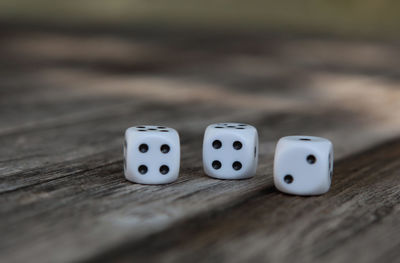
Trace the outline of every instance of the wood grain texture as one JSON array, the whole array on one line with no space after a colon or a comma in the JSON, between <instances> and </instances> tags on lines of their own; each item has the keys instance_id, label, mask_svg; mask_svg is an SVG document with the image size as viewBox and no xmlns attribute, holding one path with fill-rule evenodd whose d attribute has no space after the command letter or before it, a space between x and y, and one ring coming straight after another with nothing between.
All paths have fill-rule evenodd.
<instances>
[{"instance_id":1,"label":"wood grain texture","mask_svg":"<svg viewBox=\"0 0 400 263\"><path fill-rule=\"evenodd\" d=\"M185 261L189 259L223 261L291 260L316 261L332 258L332 262L347 261L349 251L359 251L358 262L363 262L362 248L371 248L378 241L376 257L388 252L387 261L398 257L398 185L398 141L364 152L364 151L400 135L400 53L397 45L325 39L255 36L176 34L169 35L135 34L131 35L28 32L2 32L0 50L0 123L0 262L51 262L137 260L147 258L152 261ZM327 137L334 142L337 167L333 189L327 195L313 198L291 197L277 193L272 184L272 161L276 139L287 134L307 134ZM126 128L138 124L154 124L174 127L180 132L182 147L181 173L177 182L164 186L148 186L133 184L125 180L122 173L122 149L123 133ZM249 180L227 181L207 178L202 171L201 148L203 131L208 124L221 121L234 121L250 123L258 128L260 136L260 166L256 177ZM361 244L341 244L347 240L352 240ZM332 239L322 240L325 235L333 235ZM239 256L232 253L243 249ZM305 243L297 242L305 236Z\"/></svg>"},{"instance_id":2,"label":"wood grain texture","mask_svg":"<svg viewBox=\"0 0 400 263\"><path fill-rule=\"evenodd\" d=\"M348 158L337 163L333 187L326 195L315 197L296 197L280 193L270 185L266 185L237 202L216 210L212 210L177 224L173 227L138 242L127 243L111 252L102 254L92 260L92 262L112 261L119 262L141 261L152 262L186 262L194 259L198 262L350 262L398 262L400 243L400 140L396 140Z\"/></svg>"}]
</instances>

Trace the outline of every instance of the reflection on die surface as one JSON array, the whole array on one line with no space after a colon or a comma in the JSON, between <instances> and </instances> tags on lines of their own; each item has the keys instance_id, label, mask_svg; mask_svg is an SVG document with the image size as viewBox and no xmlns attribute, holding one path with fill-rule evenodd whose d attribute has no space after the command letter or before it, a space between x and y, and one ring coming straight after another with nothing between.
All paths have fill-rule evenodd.
<instances>
[{"instance_id":1,"label":"reflection on die surface","mask_svg":"<svg viewBox=\"0 0 400 263\"><path fill-rule=\"evenodd\" d=\"M174 129L162 126L144 126L129 127L125 132L124 155L124 169L126 179L133 182L144 184L164 184L173 182L178 178L180 163L180 142L178 132Z\"/></svg>"},{"instance_id":2,"label":"reflection on die surface","mask_svg":"<svg viewBox=\"0 0 400 263\"><path fill-rule=\"evenodd\" d=\"M208 126L205 131L203 143L203 165L205 173L212 177L220 179L240 179L249 178L255 175L258 162L258 134L256 128L248 124L236 123L216 123Z\"/></svg>"},{"instance_id":3,"label":"reflection on die surface","mask_svg":"<svg viewBox=\"0 0 400 263\"><path fill-rule=\"evenodd\" d=\"M310 136L288 136L280 139L276 147L274 163L274 183L278 190L289 194L302 195L317 195L325 193L330 189L333 170L333 148L332 143L328 140L323 138Z\"/></svg>"}]
</instances>

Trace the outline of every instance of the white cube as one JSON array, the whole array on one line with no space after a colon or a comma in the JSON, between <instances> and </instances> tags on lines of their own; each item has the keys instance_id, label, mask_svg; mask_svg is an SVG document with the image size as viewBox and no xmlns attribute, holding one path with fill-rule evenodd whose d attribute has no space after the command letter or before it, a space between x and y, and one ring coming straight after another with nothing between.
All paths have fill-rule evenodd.
<instances>
[{"instance_id":1,"label":"white cube","mask_svg":"<svg viewBox=\"0 0 400 263\"><path fill-rule=\"evenodd\" d=\"M280 139L276 147L274 163L274 183L277 189L288 194L301 195L319 195L327 192L330 188L333 171L333 148L332 143L328 140L323 138L310 136L288 136Z\"/></svg>"},{"instance_id":2,"label":"white cube","mask_svg":"<svg viewBox=\"0 0 400 263\"><path fill-rule=\"evenodd\" d=\"M256 128L248 124L236 123L220 123L209 125L206 129L203 142L203 165L205 173L209 176L220 179L241 179L253 177L256 173L258 162L258 134Z\"/></svg>"},{"instance_id":3,"label":"white cube","mask_svg":"<svg viewBox=\"0 0 400 263\"><path fill-rule=\"evenodd\" d=\"M162 126L146 126L145 125L128 128L125 133L124 154L124 170L126 179L130 181L142 184L164 184L173 182L178 178L180 165L180 142L178 132L174 129Z\"/></svg>"}]
</instances>

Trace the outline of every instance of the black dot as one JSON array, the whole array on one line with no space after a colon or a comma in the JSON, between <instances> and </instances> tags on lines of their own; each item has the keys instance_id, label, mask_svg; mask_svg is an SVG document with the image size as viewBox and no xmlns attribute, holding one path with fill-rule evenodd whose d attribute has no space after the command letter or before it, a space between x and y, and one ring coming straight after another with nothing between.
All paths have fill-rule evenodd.
<instances>
[{"instance_id":1,"label":"black dot","mask_svg":"<svg viewBox=\"0 0 400 263\"><path fill-rule=\"evenodd\" d=\"M138 131L145 132L148 130L139 129Z\"/></svg>"},{"instance_id":2,"label":"black dot","mask_svg":"<svg viewBox=\"0 0 400 263\"><path fill-rule=\"evenodd\" d=\"M239 141L235 141L233 144L233 148L236 150L240 150L242 147L242 143Z\"/></svg>"},{"instance_id":3,"label":"black dot","mask_svg":"<svg viewBox=\"0 0 400 263\"><path fill-rule=\"evenodd\" d=\"M307 141L311 141L311 139L305 138L301 138L298 140Z\"/></svg>"},{"instance_id":4,"label":"black dot","mask_svg":"<svg viewBox=\"0 0 400 263\"><path fill-rule=\"evenodd\" d=\"M285 175L284 178L285 183L290 184L292 183L294 179L292 175Z\"/></svg>"},{"instance_id":5,"label":"black dot","mask_svg":"<svg viewBox=\"0 0 400 263\"><path fill-rule=\"evenodd\" d=\"M139 149L140 152L145 153L147 152L149 148L147 144L141 144L138 149Z\"/></svg>"},{"instance_id":6,"label":"black dot","mask_svg":"<svg viewBox=\"0 0 400 263\"><path fill-rule=\"evenodd\" d=\"M225 127L218 126L214 127L220 129L218 128L223 128Z\"/></svg>"},{"instance_id":7,"label":"black dot","mask_svg":"<svg viewBox=\"0 0 400 263\"><path fill-rule=\"evenodd\" d=\"M230 128L235 128L237 126L230 125L226 126Z\"/></svg>"},{"instance_id":8,"label":"black dot","mask_svg":"<svg viewBox=\"0 0 400 263\"><path fill-rule=\"evenodd\" d=\"M143 126L138 126L135 128L144 129L147 127Z\"/></svg>"},{"instance_id":9,"label":"black dot","mask_svg":"<svg viewBox=\"0 0 400 263\"><path fill-rule=\"evenodd\" d=\"M213 148L218 149L220 149L222 146L222 144L220 140L214 140L212 144Z\"/></svg>"},{"instance_id":10,"label":"black dot","mask_svg":"<svg viewBox=\"0 0 400 263\"><path fill-rule=\"evenodd\" d=\"M212 162L212 167L217 170L221 168L222 165L220 161L215 160L215 161Z\"/></svg>"},{"instance_id":11,"label":"black dot","mask_svg":"<svg viewBox=\"0 0 400 263\"><path fill-rule=\"evenodd\" d=\"M161 152L164 153L168 153L170 151L170 147L166 144L163 144L160 148Z\"/></svg>"},{"instance_id":12,"label":"black dot","mask_svg":"<svg viewBox=\"0 0 400 263\"><path fill-rule=\"evenodd\" d=\"M156 128L161 129L165 129L167 128L163 126L159 126Z\"/></svg>"},{"instance_id":13,"label":"black dot","mask_svg":"<svg viewBox=\"0 0 400 263\"><path fill-rule=\"evenodd\" d=\"M233 169L236 170L236 171L241 169L242 168L242 164L240 162L236 161L232 164Z\"/></svg>"},{"instance_id":14,"label":"black dot","mask_svg":"<svg viewBox=\"0 0 400 263\"><path fill-rule=\"evenodd\" d=\"M240 124L237 126L248 126L245 124Z\"/></svg>"},{"instance_id":15,"label":"black dot","mask_svg":"<svg viewBox=\"0 0 400 263\"><path fill-rule=\"evenodd\" d=\"M146 174L148 170L147 166L143 165L140 165L138 168L139 173L142 174Z\"/></svg>"},{"instance_id":16,"label":"black dot","mask_svg":"<svg viewBox=\"0 0 400 263\"><path fill-rule=\"evenodd\" d=\"M160 132L170 132L167 130L160 130Z\"/></svg>"},{"instance_id":17,"label":"black dot","mask_svg":"<svg viewBox=\"0 0 400 263\"><path fill-rule=\"evenodd\" d=\"M165 175L166 174L169 172L169 167L166 165L162 165L159 170L161 174Z\"/></svg>"},{"instance_id":18,"label":"black dot","mask_svg":"<svg viewBox=\"0 0 400 263\"><path fill-rule=\"evenodd\" d=\"M254 151L254 157L256 157L257 149L255 146Z\"/></svg>"},{"instance_id":19,"label":"black dot","mask_svg":"<svg viewBox=\"0 0 400 263\"><path fill-rule=\"evenodd\" d=\"M316 157L313 155L308 155L306 160L308 160L306 161L310 164L314 164L316 161Z\"/></svg>"},{"instance_id":20,"label":"black dot","mask_svg":"<svg viewBox=\"0 0 400 263\"><path fill-rule=\"evenodd\" d=\"M152 128L147 129L150 130L156 130L158 129Z\"/></svg>"},{"instance_id":21,"label":"black dot","mask_svg":"<svg viewBox=\"0 0 400 263\"><path fill-rule=\"evenodd\" d=\"M236 129L244 129L246 128L240 127L236 127Z\"/></svg>"}]
</instances>

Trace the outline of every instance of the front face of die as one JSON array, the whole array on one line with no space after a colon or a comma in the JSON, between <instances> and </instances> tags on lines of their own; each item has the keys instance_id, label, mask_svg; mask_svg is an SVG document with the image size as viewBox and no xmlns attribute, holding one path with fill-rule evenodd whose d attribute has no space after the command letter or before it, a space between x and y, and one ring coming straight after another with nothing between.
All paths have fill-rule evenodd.
<instances>
[{"instance_id":1,"label":"front face of die","mask_svg":"<svg viewBox=\"0 0 400 263\"><path fill-rule=\"evenodd\" d=\"M203 144L203 165L205 173L212 177L222 179L242 179L251 177L255 175L258 161L258 137L257 130L252 126L246 124L234 123L221 123L208 126L205 132Z\"/></svg>"},{"instance_id":2,"label":"front face of die","mask_svg":"<svg viewBox=\"0 0 400 263\"><path fill-rule=\"evenodd\" d=\"M291 194L300 195L317 195L322 194L328 191L330 187L333 168L333 151L331 142L323 138L307 136L290 136L282 138L278 143L275 154L274 167L274 181L275 185L280 191Z\"/></svg>"},{"instance_id":3,"label":"front face of die","mask_svg":"<svg viewBox=\"0 0 400 263\"><path fill-rule=\"evenodd\" d=\"M125 172L125 177L130 181L143 184L163 184L172 182L176 180L179 174L180 158L180 145L178 133L173 129L161 126L137 126L127 129L125 136L125 145L124 150L125 160L124 164Z\"/></svg>"}]
</instances>

